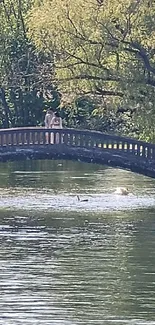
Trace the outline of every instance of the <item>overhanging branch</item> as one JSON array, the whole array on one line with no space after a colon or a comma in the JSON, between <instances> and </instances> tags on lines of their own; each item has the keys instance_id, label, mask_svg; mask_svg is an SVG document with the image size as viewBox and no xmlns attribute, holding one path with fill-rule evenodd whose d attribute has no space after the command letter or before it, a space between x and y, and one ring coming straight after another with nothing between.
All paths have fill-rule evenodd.
<instances>
[{"instance_id":1,"label":"overhanging branch","mask_svg":"<svg viewBox=\"0 0 155 325\"><path fill-rule=\"evenodd\" d=\"M105 90L96 86L97 87L95 87L97 92L95 93L99 95L99 94L103 96L112 96L119 97L123 97L124 95L122 92L110 90Z\"/></svg>"},{"instance_id":2,"label":"overhanging branch","mask_svg":"<svg viewBox=\"0 0 155 325\"><path fill-rule=\"evenodd\" d=\"M110 76L106 77L94 76L85 74L81 74L83 75L80 75L72 77L64 78L58 80L62 82L64 81L79 80L92 80L101 81L99 80L107 82L110 81L114 81L118 82L119 80L119 78L115 77L108 77Z\"/></svg>"}]
</instances>

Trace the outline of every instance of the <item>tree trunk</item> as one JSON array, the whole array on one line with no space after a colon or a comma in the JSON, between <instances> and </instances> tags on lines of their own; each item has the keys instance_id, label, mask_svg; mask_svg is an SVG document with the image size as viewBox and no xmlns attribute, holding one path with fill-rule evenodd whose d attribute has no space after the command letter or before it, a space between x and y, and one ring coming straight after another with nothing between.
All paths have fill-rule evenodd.
<instances>
[{"instance_id":1,"label":"tree trunk","mask_svg":"<svg viewBox=\"0 0 155 325\"><path fill-rule=\"evenodd\" d=\"M1 86L0 91L0 98L2 103L2 107L3 113L5 117L5 119L4 124L3 122L5 128L9 128L11 122L11 127L12 125L12 114L6 100L5 91Z\"/></svg>"}]
</instances>

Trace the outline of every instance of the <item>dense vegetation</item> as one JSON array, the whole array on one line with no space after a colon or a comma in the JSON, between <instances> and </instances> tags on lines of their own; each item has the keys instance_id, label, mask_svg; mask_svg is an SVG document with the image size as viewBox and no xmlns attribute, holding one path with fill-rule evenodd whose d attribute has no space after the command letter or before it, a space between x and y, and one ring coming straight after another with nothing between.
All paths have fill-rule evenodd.
<instances>
[{"instance_id":1,"label":"dense vegetation","mask_svg":"<svg viewBox=\"0 0 155 325\"><path fill-rule=\"evenodd\" d=\"M0 123L1 127L25 125L39 125L43 123L45 111L49 107L60 111L65 125L96 129L111 132L137 136L144 139L154 141L155 104L155 0L95 0L75 0L45 0L41 1L25 0L1 0L0 5L0 36L2 40L0 51L0 63L1 69L0 74L1 84Z\"/></svg>"}]
</instances>

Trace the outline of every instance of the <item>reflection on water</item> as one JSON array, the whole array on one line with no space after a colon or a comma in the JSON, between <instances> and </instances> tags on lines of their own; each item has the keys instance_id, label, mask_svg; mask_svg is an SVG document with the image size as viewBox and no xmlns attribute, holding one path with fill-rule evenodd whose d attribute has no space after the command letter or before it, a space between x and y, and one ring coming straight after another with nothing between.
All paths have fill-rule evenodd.
<instances>
[{"instance_id":1,"label":"reflection on water","mask_svg":"<svg viewBox=\"0 0 155 325\"><path fill-rule=\"evenodd\" d=\"M155 324L154 316L155 296L155 235L154 180L115 169L106 169L99 166L76 163L58 162L28 162L13 164L0 165L1 170L0 227L0 324L13 325L84 325L109 324L150 325ZM118 186L128 186L133 194L126 197L113 196L113 189ZM78 202L76 196L78 192L81 197L89 197L89 202Z\"/></svg>"}]
</instances>

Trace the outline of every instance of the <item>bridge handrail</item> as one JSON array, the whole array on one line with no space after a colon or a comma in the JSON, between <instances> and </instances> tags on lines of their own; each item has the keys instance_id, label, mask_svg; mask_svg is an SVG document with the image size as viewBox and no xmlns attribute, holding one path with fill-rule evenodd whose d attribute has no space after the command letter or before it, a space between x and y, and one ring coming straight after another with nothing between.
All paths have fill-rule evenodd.
<instances>
[{"instance_id":1,"label":"bridge handrail","mask_svg":"<svg viewBox=\"0 0 155 325\"><path fill-rule=\"evenodd\" d=\"M47 129L44 127L17 127L19 128L0 129L0 148L5 147L9 150L10 146L20 146L24 145L28 148L33 145L50 145L57 144L66 145L72 147L77 147L86 148L90 150L94 150L96 148L100 150L114 150L119 152L125 153L129 155L133 154L143 158L155 159L155 144L149 143L142 141L137 140L133 138L123 137L116 135L111 134L103 133L99 131L89 130L83 130L70 128L56 129Z\"/></svg>"},{"instance_id":2,"label":"bridge handrail","mask_svg":"<svg viewBox=\"0 0 155 325\"><path fill-rule=\"evenodd\" d=\"M33 133L36 132L48 132L64 134L65 133L66 134L70 133L71 134L78 134L91 136L93 137L115 140L128 143L138 144L143 146L144 145L146 146L155 148L155 144L133 138L122 136L112 134L104 133L99 131L78 129L71 128L55 129L47 129L44 127L16 127L18 128L14 128L0 129L0 136L1 134L14 133L21 133L21 131L23 131L22 133L30 131Z\"/></svg>"}]
</instances>

